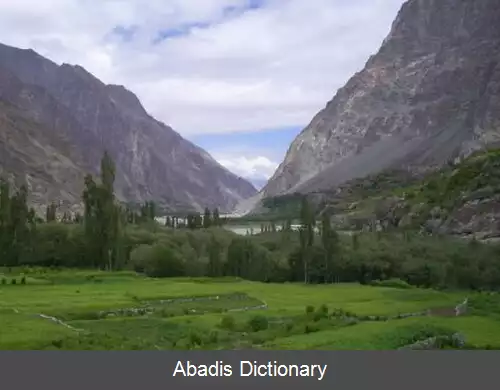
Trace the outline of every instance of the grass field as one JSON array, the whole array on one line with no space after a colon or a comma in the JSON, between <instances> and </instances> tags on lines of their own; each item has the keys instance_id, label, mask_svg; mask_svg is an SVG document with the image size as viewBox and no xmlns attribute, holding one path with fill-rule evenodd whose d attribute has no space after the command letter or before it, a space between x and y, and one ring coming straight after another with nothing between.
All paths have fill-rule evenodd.
<instances>
[{"instance_id":1,"label":"grass field","mask_svg":"<svg viewBox=\"0 0 500 390\"><path fill-rule=\"evenodd\" d=\"M413 288L405 289L344 284L335 285L265 284L231 278L213 279L153 279L126 272L51 271L33 269L25 272L25 285L20 273L0 274L0 279L4 280L0 286L0 349L78 349L125 350L184 349L237 349L241 348L280 349L394 349L429 336L459 332L464 335L467 343L476 348L496 347L500 345L500 296L466 292L443 292ZM452 308L467 296L471 299L469 313L459 317L436 317L424 315L399 319L386 318L405 313L414 313L436 308Z\"/></svg>"}]
</instances>

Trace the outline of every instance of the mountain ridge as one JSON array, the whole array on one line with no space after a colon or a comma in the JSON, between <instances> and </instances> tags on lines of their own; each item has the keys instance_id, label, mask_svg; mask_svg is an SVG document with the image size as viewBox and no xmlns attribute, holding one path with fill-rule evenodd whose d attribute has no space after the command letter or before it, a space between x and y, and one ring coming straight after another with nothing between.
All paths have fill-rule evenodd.
<instances>
[{"instance_id":1,"label":"mountain ridge","mask_svg":"<svg viewBox=\"0 0 500 390\"><path fill-rule=\"evenodd\" d=\"M135 202L153 200L167 208L192 208L198 210L217 207L224 211L231 211L236 203L257 193L254 186L246 180L234 174L220 164L206 151L184 138L169 126L157 120L147 112L136 95L122 85L106 84L79 65L64 64L59 65L30 49L22 49L0 44L0 70L3 69L3 76L0 80L0 99L17 106L21 100L22 90L40 90L46 104L42 105L40 99L26 102L17 114L29 117L34 121L31 125L51 128L67 137L69 144L82 155L75 163L82 170L94 174L98 171L98 163L104 150L108 151L117 165L116 179L117 195L121 200ZM17 166L3 166L3 171L23 172L24 168L20 159ZM17 92L11 91L12 96L8 95L8 86L16 82L20 85ZM67 126L61 125L63 111L68 115ZM73 203L79 198L75 195L62 197ZM61 192L64 186L56 185ZM56 199L45 199L49 202Z\"/></svg>"},{"instance_id":2,"label":"mountain ridge","mask_svg":"<svg viewBox=\"0 0 500 390\"><path fill-rule=\"evenodd\" d=\"M262 199L296 192L304 193L331 189L349 180L401 166L411 170L438 168L448 161L467 156L476 150L498 144L500 136L500 26L494 21L500 19L500 13L495 0L485 0L481 2L442 0L408 0L402 7L377 53L369 57L363 69L355 74L313 118L291 144L284 159L257 198Z\"/></svg>"}]
</instances>

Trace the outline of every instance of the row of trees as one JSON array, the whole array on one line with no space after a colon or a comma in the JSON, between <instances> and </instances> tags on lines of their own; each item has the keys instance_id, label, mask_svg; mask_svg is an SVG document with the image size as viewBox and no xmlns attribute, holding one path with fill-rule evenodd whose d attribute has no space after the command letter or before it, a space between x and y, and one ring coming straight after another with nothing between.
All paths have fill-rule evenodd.
<instances>
[{"instance_id":1,"label":"row of trees","mask_svg":"<svg viewBox=\"0 0 500 390\"><path fill-rule=\"evenodd\" d=\"M45 222L49 224L69 224L81 226L84 233L82 246L85 266L111 270L121 268L127 261L133 248L126 244L124 234L127 225L138 225L154 221L157 215L157 207L154 201L148 201L136 208L120 204L115 197L114 190L116 167L109 154L105 152L101 160L99 181L89 174L84 179L84 190L82 195L84 208L83 215L66 212L58 219L58 204L52 203L46 207L45 220L37 217L34 209L28 207L28 189L23 185L13 195L8 181L0 181L0 263L9 266L31 263L34 258L33 254L37 235L37 226ZM221 226L223 222L217 208L212 211L206 208L203 217L199 214L189 214L185 219L174 216L167 216L165 225L173 228L186 227L190 229L207 229L213 226ZM54 246L60 241L57 237Z\"/></svg>"},{"instance_id":2,"label":"row of trees","mask_svg":"<svg viewBox=\"0 0 500 390\"><path fill-rule=\"evenodd\" d=\"M0 190L0 264L11 266L33 264L42 266L95 267L112 270L129 267L156 277L181 276L236 276L257 281L280 282L291 281L307 283L357 282L366 283L379 279L401 278L412 284L426 286L448 286L470 288L492 288L500 284L500 266L497 246L475 243L469 244L444 238L385 233L365 233L348 238L337 234L331 226L329 215L323 214L318 222L313 208L304 198L301 207L301 219L299 232L292 231L290 222L286 221L279 234L261 234L249 237L237 236L222 229L210 229L220 224L219 212L206 210L203 218L190 218L195 224L179 230L150 228L153 224L141 224L155 219L156 205L150 201L134 211L118 202L114 195L115 166L108 154L102 158L100 178L96 180L89 174L85 179L83 216L67 218L67 223L56 223L56 206L50 204L46 211L47 223L43 223L27 205L27 189L22 187L12 195L7 182L1 182ZM175 217L169 217L174 226L179 226Z\"/></svg>"},{"instance_id":3,"label":"row of trees","mask_svg":"<svg viewBox=\"0 0 500 390\"><path fill-rule=\"evenodd\" d=\"M22 186L15 194L11 195L10 187L7 181L2 180L0 184L0 258L2 262L7 265L14 265L20 263L27 254L26 245L31 243L35 234L36 222L36 214L33 208L29 209L27 205L27 190L26 186Z\"/></svg>"},{"instance_id":4,"label":"row of trees","mask_svg":"<svg viewBox=\"0 0 500 390\"><path fill-rule=\"evenodd\" d=\"M335 265L336 257L339 253L339 239L338 234L331 228L331 218L327 213L323 213L319 228L319 234L321 241L321 253L318 257L318 251L315 246L316 234L315 230L316 226L316 218L314 210L305 196L302 201L301 210L301 225L299 229L299 239L300 245L298 249L289 259L289 265L292 271L294 281L303 280L306 284L311 282L320 283L331 283L338 280L338 276L335 273Z\"/></svg>"},{"instance_id":5,"label":"row of trees","mask_svg":"<svg viewBox=\"0 0 500 390\"><path fill-rule=\"evenodd\" d=\"M166 219L165 226L174 228L184 226L190 229L207 229L211 227L220 227L224 221L220 217L218 208L216 208L211 212L209 208L205 208L203 216L199 213L192 213L188 214L185 220L185 224L180 224L178 217L173 217L167 216Z\"/></svg>"}]
</instances>

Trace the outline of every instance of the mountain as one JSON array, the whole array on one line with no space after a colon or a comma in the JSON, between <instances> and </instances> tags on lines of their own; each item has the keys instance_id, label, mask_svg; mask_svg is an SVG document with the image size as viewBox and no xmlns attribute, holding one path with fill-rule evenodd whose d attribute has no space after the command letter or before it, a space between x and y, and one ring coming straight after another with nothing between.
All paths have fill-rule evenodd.
<instances>
[{"instance_id":1,"label":"mountain","mask_svg":"<svg viewBox=\"0 0 500 390\"><path fill-rule=\"evenodd\" d=\"M105 149L109 151L116 164L116 193L121 200L135 203L153 199L165 208L191 208L218 207L223 211L231 211L238 202L254 195L257 191L249 182L235 175L220 165L205 151L184 139L171 128L149 115L134 94L122 86L105 84L81 67L67 64L58 65L29 49L20 49L0 44L0 170L31 186L35 203L45 203L58 200L73 204L80 201L84 173L98 173L100 159Z\"/></svg>"},{"instance_id":2,"label":"mountain","mask_svg":"<svg viewBox=\"0 0 500 390\"><path fill-rule=\"evenodd\" d=\"M389 169L400 168L414 172L433 170L452 160L466 157L476 150L498 145L500 140L500 22L500 8L497 0L409 0L402 7L379 51L368 60L363 70L355 74L299 135L292 143L284 160L257 198L263 198L295 193L319 192L332 189L345 182Z\"/></svg>"},{"instance_id":3,"label":"mountain","mask_svg":"<svg viewBox=\"0 0 500 390\"><path fill-rule=\"evenodd\" d=\"M253 184L255 188L260 190L261 189L265 186L268 180L264 179L252 178L248 178L249 181Z\"/></svg>"},{"instance_id":4,"label":"mountain","mask_svg":"<svg viewBox=\"0 0 500 390\"><path fill-rule=\"evenodd\" d=\"M366 177L344 184L331 193L322 195L324 207L321 211L330 213L334 218L337 229L352 231L370 229L374 226L378 229L390 229L399 228L464 237L474 237L480 240L498 240L500 236L500 155L500 149L490 149L476 152L458 163L447 165L422 177L410 176L405 172L396 170Z\"/></svg>"}]
</instances>

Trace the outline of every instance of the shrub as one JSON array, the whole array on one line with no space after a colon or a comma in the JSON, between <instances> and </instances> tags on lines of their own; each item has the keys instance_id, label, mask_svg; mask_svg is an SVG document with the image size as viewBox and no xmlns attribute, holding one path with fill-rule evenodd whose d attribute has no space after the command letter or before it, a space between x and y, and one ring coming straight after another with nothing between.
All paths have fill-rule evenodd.
<instances>
[{"instance_id":1,"label":"shrub","mask_svg":"<svg viewBox=\"0 0 500 390\"><path fill-rule=\"evenodd\" d=\"M184 350L188 350L192 349L193 345L190 340L189 338L182 338L175 343L175 347L178 349Z\"/></svg>"},{"instance_id":2,"label":"shrub","mask_svg":"<svg viewBox=\"0 0 500 390\"><path fill-rule=\"evenodd\" d=\"M323 319L325 318L325 317L324 313L320 312L315 312L313 316L313 320L314 322L318 322Z\"/></svg>"},{"instance_id":3,"label":"shrub","mask_svg":"<svg viewBox=\"0 0 500 390\"><path fill-rule=\"evenodd\" d=\"M199 345L200 347L203 343L203 340L201 336L196 332L192 331L189 335L189 341L191 345L195 346Z\"/></svg>"},{"instance_id":4,"label":"shrub","mask_svg":"<svg viewBox=\"0 0 500 390\"><path fill-rule=\"evenodd\" d=\"M386 287L404 289L410 289L414 287L412 286L405 281L404 281L400 279L390 279L388 280L381 280L383 281L377 280L372 282L371 285L381 287Z\"/></svg>"},{"instance_id":5,"label":"shrub","mask_svg":"<svg viewBox=\"0 0 500 390\"><path fill-rule=\"evenodd\" d=\"M304 333L306 334L313 333L318 331L318 327L316 325L312 324L306 324L304 329Z\"/></svg>"},{"instance_id":6,"label":"shrub","mask_svg":"<svg viewBox=\"0 0 500 390\"><path fill-rule=\"evenodd\" d=\"M317 312L322 314L325 318L328 314L328 308L326 304L321 305L318 309Z\"/></svg>"},{"instance_id":7,"label":"shrub","mask_svg":"<svg viewBox=\"0 0 500 390\"><path fill-rule=\"evenodd\" d=\"M12 285L16 285L17 283L16 279L12 279L11 282Z\"/></svg>"},{"instance_id":8,"label":"shrub","mask_svg":"<svg viewBox=\"0 0 500 390\"><path fill-rule=\"evenodd\" d=\"M141 245L132 252L131 257L135 270L142 270L147 276L160 278L165 277L176 277L184 275L184 265L181 257L166 244L160 243L162 244L146 245Z\"/></svg>"},{"instance_id":9,"label":"shrub","mask_svg":"<svg viewBox=\"0 0 500 390\"><path fill-rule=\"evenodd\" d=\"M53 340L51 344L57 349L61 349L63 346L63 340L59 340L61 339L57 340Z\"/></svg>"},{"instance_id":10,"label":"shrub","mask_svg":"<svg viewBox=\"0 0 500 390\"><path fill-rule=\"evenodd\" d=\"M2 285L6 285L7 284L7 280L4 278L2 278L1 283Z\"/></svg>"},{"instance_id":11,"label":"shrub","mask_svg":"<svg viewBox=\"0 0 500 390\"><path fill-rule=\"evenodd\" d=\"M220 326L224 329L230 330L234 330L234 329L236 325L235 319L231 316L224 316L221 320L221 322Z\"/></svg>"},{"instance_id":12,"label":"shrub","mask_svg":"<svg viewBox=\"0 0 500 390\"><path fill-rule=\"evenodd\" d=\"M259 331L268 329L269 325L269 323L267 317L260 315L256 315L258 316L254 316L249 320L248 324L252 331L257 332Z\"/></svg>"},{"instance_id":13,"label":"shrub","mask_svg":"<svg viewBox=\"0 0 500 390\"><path fill-rule=\"evenodd\" d=\"M308 305L305 310L307 315L314 313L315 309L314 306L310 305Z\"/></svg>"},{"instance_id":14,"label":"shrub","mask_svg":"<svg viewBox=\"0 0 500 390\"><path fill-rule=\"evenodd\" d=\"M212 331L211 331L208 338L209 342L209 343L216 344L219 340L219 332L218 332L214 330Z\"/></svg>"}]
</instances>

